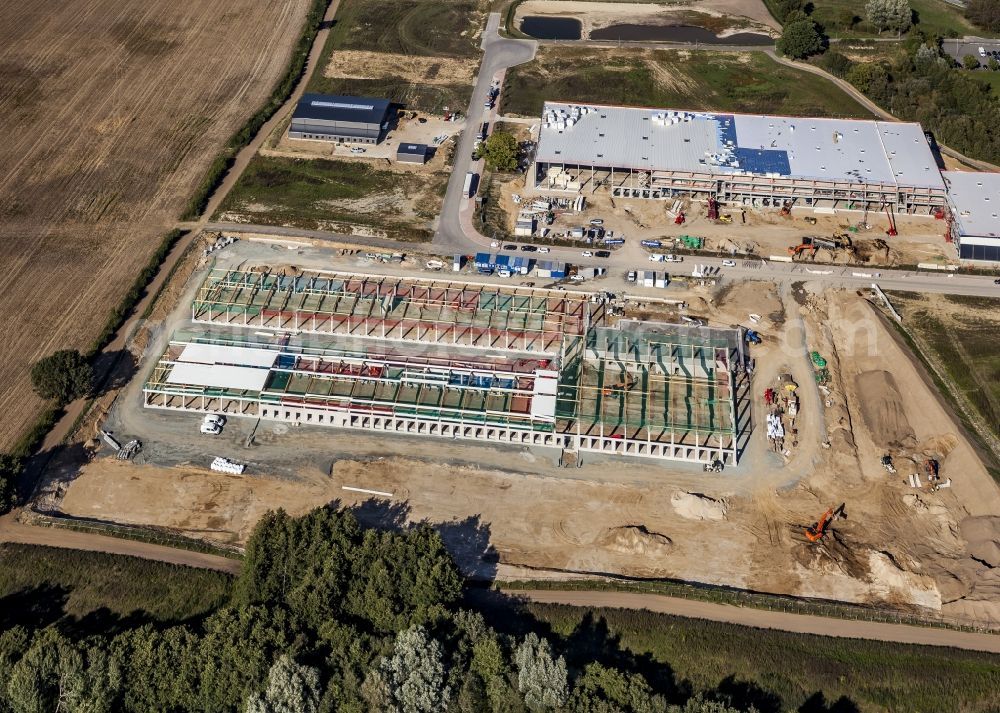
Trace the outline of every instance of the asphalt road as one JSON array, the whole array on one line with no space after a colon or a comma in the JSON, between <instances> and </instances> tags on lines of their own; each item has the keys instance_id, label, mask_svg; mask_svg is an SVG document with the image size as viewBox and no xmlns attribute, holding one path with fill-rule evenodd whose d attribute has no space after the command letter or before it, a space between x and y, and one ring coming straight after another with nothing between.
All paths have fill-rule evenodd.
<instances>
[{"instance_id":1,"label":"asphalt road","mask_svg":"<svg viewBox=\"0 0 1000 713\"><path fill-rule=\"evenodd\" d=\"M484 104L494 75L498 72L531 60L534 56L537 45L534 41L505 39L496 34L501 19L499 13L492 13L489 17L482 44L484 52L477 80L467 112L466 130L460 135L456 151L453 170L447 189L433 244L435 248L443 253L467 253L482 245L467 236L461 222L461 211L464 205L468 211L469 198L463 192L466 173L472 169L473 163L471 156L478 129L484 120L493 120L495 113L486 111Z\"/></svg>"},{"instance_id":2,"label":"asphalt road","mask_svg":"<svg viewBox=\"0 0 1000 713\"><path fill-rule=\"evenodd\" d=\"M946 39L942 41L942 49L958 62L962 62L965 56L970 55L979 60L980 64L985 66L993 56L990 52L1000 52L1000 41L993 39L966 39ZM978 51L981 46L987 53L986 57L981 56Z\"/></svg>"}]
</instances>

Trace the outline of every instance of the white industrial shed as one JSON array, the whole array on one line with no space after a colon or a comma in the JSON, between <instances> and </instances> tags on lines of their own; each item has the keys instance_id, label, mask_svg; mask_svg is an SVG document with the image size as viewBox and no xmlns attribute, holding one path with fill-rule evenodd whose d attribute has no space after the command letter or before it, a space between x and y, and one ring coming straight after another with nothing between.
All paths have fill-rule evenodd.
<instances>
[{"instance_id":1,"label":"white industrial shed","mask_svg":"<svg viewBox=\"0 0 1000 713\"><path fill-rule=\"evenodd\" d=\"M963 260L986 261L1000 263L1000 173L989 173L946 171L943 176L948 186L953 218L951 228L953 238L958 243L959 257Z\"/></svg>"},{"instance_id":2,"label":"white industrial shed","mask_svg":"<svg viewBox=\"0 0 1000 713\"><path fill-rule=\"evenodd\" d=\"M900 212L928 214L946 205L946 188L930 148L919 124L678 111L674 110L545 102L536 157L536 178L541 188L577 191L607 185L615 196L668 199L680 195L714 197L725 202L758 205L782 205L785 201L820 207L879 209L883 203Z\"/></svg>"}]
</instances>

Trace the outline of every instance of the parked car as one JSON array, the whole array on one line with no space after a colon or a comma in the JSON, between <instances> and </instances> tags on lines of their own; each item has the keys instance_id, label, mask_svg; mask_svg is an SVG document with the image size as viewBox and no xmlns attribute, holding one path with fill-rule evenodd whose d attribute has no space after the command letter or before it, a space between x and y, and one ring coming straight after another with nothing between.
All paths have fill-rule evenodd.
<instances>
[{"instance_id":1,"label":"parked car","mask_svg":"<svg viewBox=\"0 0 1000 713\"><path fill-rule=\"evenodd\" d=\"M217 424L213 423L209 423L203 422L200 427L200 431L202 434L217 435L221 434L222 428Z\"/></svg>"},{"instance_id":2,"label":"parked car","mask_svg":"<svg viewBox=\"0 0 1000 713\"><path fill-rule=\"evenodd\" d=\"M581 253L582 257L589 258L594 256L593 252L589 250L586 250Z\"/></svg>"},{"instance_id":3,"label":"parked car","mask_svg":"<svg viewBox=\"0 0 1000 713\"><path fill-rule=\"evenodd\" d=\"M722 266L727 267L734 267L736 266L736 262L730 259L726 259L722 261Z\"/></svg>"},{"instance_id":4,"label":"parked car","mask_svg":"<svg viewBox=\"0 0 1000 713\"><path fill-rule=\"evenodd\" d=\"M538 247L537 250L540 253L548 253L550 252L550 248L546 247Z\"/></svg>"},{"instance_id":5,"label":"parked car","mask_svg":"<svg viewBox=\"0 0 1000 713\"><path fill-rule=\"evenodd\" d=\"M221 415L212 414L208 414L203 418L203 423L211 423L217 425L221 427L225 425L226 421L225 417Z\"/></svg>"},{"instance_id":6,"label":"parked car","mask_svg":"<svg viewBox=\"0 0 1000 713\"><path fill-rule=\"evenodd\" d=\"M535 252L539 249L536 246L532 245L522 245L521 247L520 245L520 250L526 252Z\"/></svg>"},{"instance_id":7,"label":"parked car","mask_svg":"<svg viewBox=\"0 0 1000 713\"><path fill-rule=\"evenodd\" d=\"M501 268L497 273L498 277L509 278L513 275L510 270L506 268Z\"/></svg>"},{"instance_id":8,"label":"parked car","mask_svg":"<svg viewBox=\"0 0 1000 713\"><path fill-rule=\"evenodd\" d=\"M610 251L604 250L599 250L595 252L595 257L600 258L607 258L611 255Z\"/></svg>"},{"instance_id":9,"label":"parked car","mask_svg":"<svg viewBox=\"0 0 1000 713\"><path fill-rule=\"evenodd\" d=\"M503 246L504 251L505 250L510 250L512 251L517 249L517 245L515 244L507 244Z\"/></svg>"},{"instance_id":10,"label":"parked car","mask_svg":"<svg viewBox=\"0 0 1000 713\"><path fill-rule=\"evenodd\" d=\"M495 248L500 247L501 243L495 240L490 242L490 247Z\"/></svg>"},{"instance_id":11,"label":"parked car","mask_svg":"<svg viewBox=\"0 0 1000 713\"><path fill-rule=\"evenodd\" d=\"M603 219L597 218L595 218L590 220L590 225L595 226L603 226L604 222Z\"/></svg>"}]
</instances>

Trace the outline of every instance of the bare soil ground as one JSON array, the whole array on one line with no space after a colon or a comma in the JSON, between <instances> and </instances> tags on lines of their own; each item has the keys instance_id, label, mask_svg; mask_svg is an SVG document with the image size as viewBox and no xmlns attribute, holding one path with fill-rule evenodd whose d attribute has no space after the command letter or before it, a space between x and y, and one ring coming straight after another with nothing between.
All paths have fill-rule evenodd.
<instances>
[{"instance_id":1,"label":"bare soil ground","mask_svg":"<svg viewBox=\"0 0 1000 713\"><path fill-rule=\"evenodd\" d=\"M172 225L219 147L264 102L287 63L307 9L307 0L283 0L271 3L236 0L223 4L195 0L183 3L142 0L78 0L64 3L0 3L5 20L0 31L0 115L4 116L5 136L0 151L0 260L4 266L0 303L5 319L0 365L5 376L0 386L0 448L10 445L41 405L30 389L28 370L31 362L59 348L87 347L142 265Z\"/></svg>"},{"instance_id":2,"label":"bare soil ground","mask_svg":"<svg viewBox=\"0 0 1000 713\"><path fill-rule=\"evenodd\" d=\"M457 84L472 83L477 65L465 58L426 56L416 56L358 50L341 50L332 53L328 64L324 70L324 76L331 78L356 79L373 79L400 78L413 82L429 84Z\"/></svg>"},{"instance_id":3,"label":"bare soil ground","mask_svg":"<svg viewBox=\"0 0 1000 713\"><path fill-rule=\"evenodd\" d=\"M774 208L741 211L739 206L722 206L721 214L731 216L732 224L720 224L708 219L706 204L686 200L682 206L686 221L681 225L674 224L674 216L668 212L673 202L632 199L612 198L604 188L595 193L584 187L587 205L582 213L555 210L556 220L549 228L553 234L566 233L596 217L603 219L605 228L627 238L626 250L638 251L638 241L646 239L666 239L687 234L706 238L706 250L713 253L728 254L751 252L766 257L788 255L788 248L799 244L804 236L850 235L856 252L820 250L805 262L820 265L866 264L874 266L914 265L918 263L949 263L957 260L956 247L944 240L945 223L927 216L895 216L899 235L891 238L887 237L888 220L884 214L843 211L835 215L820 214L805 208L795 208L791 216L782 216ZM511 198L515 193L530 202L533 197L557 197L558 193L525 188L524 176L502 184L499 205L504 214L503 224L507 234L512 235L519 207ZM882 239L888 244L888 251L876 245L876 239ZM863 223L867 225L854 232L850 229ZM532 125L533 135L537 136L537 125Z\"/></svg>"},{"instance_id":4,"label":"bare soil ground","mask_svg":"<svg viewBox=\"0 0 1000 713\"><path fill-rule=\"evenodd\" d=\"M528 16L573 16L582 22L582 38L588 38L592 30L619 24L669 25L674 24L701 24L721 36L751 30L774 34L780 31L780 27L760 0L720 0L709 3L702 0L680 1L667 4L607 2L591 2L587 0L528 0L517 7L514 26L519 26L521 18ZM707 16L707 21L691 20L695 13Z\"/></svg>"},{"instance_id":5,"label":"bare soil ground","mask_svg":"<svg viewBox=\"0 0 1000 713\"><path fill-rule=\"evenodd\" d=\"M781 290L766 282L739 282L721 289L685 288L690 311L721 325L745 322L748 312L760 313L764 342L752 351L758 364L752 386L755 426L741 466L708 476L693 465L604 458L584 454L580 468L558 468L557 453L544 449L513 449L428 439L392 439L368 434L261 423L253 449L243 445L253 424L231 419L222 438L196 438L197 416L147 412L138 404L141 381L166 334L185 324L186 301L201 272L189 272L195 280L170 295L182 306L150 326L153 341L135 341L133 349L146 355L136 379L122 392L109 420L116 433L141 435L146 445L138 462L124 464L93 454L56 469L44 502L69 514L137 524L156 524L224 543L242 543L264 510L281 506L294 513L328 503L352 507L364 521L390 528L427 520L439 528L466 572L489 577L562 578L606 573L691 580L765 591L925 610L965 622L1000 623L1000 491L903 346L864 298L845 291L820 291L808 283ZM764 409L760 395L784 373L796 382L800 405L794 433L781 453L770 450L761 425ZM302 267L318 263L345 269L329 252L241 245L216 257L228 263L257 260L271 252ZM824 542L809 545L802 531L828 509L844 503L846 517L835 521ZM912 488L908 478L930 456L938 461L948 489ZM251 463L247 476L214 474L205 467L213 454ZM814 381L813 349L826 358L831 379L821 390ZM628 315L669 318L664 308L635 300ZM96 449L96 423L82 430L80 448ZM878 462L888 452L899 470L890 476ZM391 493L389 498L345 490L344 486ZM414 268L385 267L396 273Z\"/></svg>"}]
</instances>

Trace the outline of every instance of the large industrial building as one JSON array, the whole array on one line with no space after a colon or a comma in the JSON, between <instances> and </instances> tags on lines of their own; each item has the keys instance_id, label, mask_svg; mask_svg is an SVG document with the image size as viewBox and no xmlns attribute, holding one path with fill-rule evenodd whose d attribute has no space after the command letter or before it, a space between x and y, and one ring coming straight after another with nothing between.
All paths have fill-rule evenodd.
<instances>
[{"instance_id":1,"label":"large industrial building","mask_svg":"<svg viewBox=\"0 0 1000 713\"><path fill-rule=\"evenodd\" d=\"M547 447L607 454L735 465L744 446L750 420L741 330L634 322L611 316L611 306L589 294L531 288L323 272L280 275L264 269L214 270L208 275L192 301L191 328L175 333L144 386L144 403L148 408L217 413L310 425Z\"/></svg>"},{"instance_id":2,"label":"large industrial building","mask_svg":"<svg viewBox=\"0 0 1000 713\"><path fill-rule=\"evenodd\" d=\"M383 99L360 97L305 94L298 103L292 117L288 133L290 138L338 142L375 144L381 141L389 127L389 118L390 101Z\"/></svg>"},{"instance_id":3,"label":"large industrial building","mask_svg":"<svg viewBox=\"0 0 1000 713\"><path fill-rule=\"evenodd\" d=\"M919 124L852 120L760 116L593 105L545 103L535 159L538 188L576 191L606 186L617 196L666 200L677 196L711 197L729 204L780 206L787 202L815 207L880 209L885 204L897 212L930 214L947 205L946 187Z\"/></svg>"},{"instance_id":4,"label":"large industrial building","mask_svg":"<svg viewBox=\"0 0 1000 713\"><path fill-rule=\"evenodd\" d=\"M942 173L948 186L952 212L951 234L958 246L959 257L963 260L1000 263L1000 195L1000 173L989 173L948 171Z\"/></svg>"}]
</instances>

